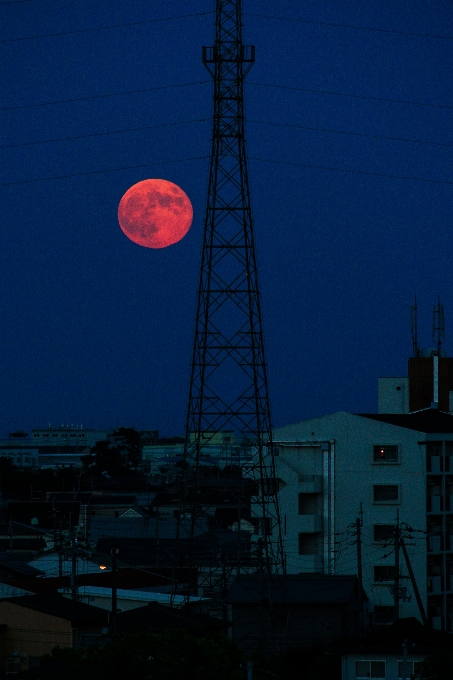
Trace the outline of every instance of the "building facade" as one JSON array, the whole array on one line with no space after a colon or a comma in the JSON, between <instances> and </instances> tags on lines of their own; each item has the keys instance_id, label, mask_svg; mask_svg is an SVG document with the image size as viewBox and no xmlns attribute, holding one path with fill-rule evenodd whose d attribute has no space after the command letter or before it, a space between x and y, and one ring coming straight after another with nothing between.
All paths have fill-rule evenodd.
<instances>
[{"instance_id":1,"label":"building facade","mask_svg":"<svg viewBox=\"0 0 453 680\"><path fill-rule=\"evenodd\" d=\"M453 415L432 408L417 413L403 414L371 414L361 415L338 413L277 429L274 433L276 476L280 479L279 497L283 537L288 573L348 574L358 572L360 540L363 582L376 623L390 623L395 615L395 575L399 573L398 596L399 617L421 616L403 552L398 549L399 567L397 572L395 537L397 525L405 545L425 611L435 629L452 631L453 599Z\"/></svg>"}]
</instances>

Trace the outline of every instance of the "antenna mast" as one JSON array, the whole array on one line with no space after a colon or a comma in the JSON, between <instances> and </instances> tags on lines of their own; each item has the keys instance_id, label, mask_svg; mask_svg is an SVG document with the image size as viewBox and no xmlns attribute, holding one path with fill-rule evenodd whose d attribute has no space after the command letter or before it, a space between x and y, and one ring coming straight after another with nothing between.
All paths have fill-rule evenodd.
<instances>
[{"instance_id":1,"label":"antenna mast","mask_svg":"<svg viewBox=\"0 0 453 680\"><path fill-rule=\"evenodd\" d=\"M414 305L410 307L410 315L411 329L413 352L413 357L420 357L420 349L418 343L418 332L417 309L417 299L415 294L414 299Z\"/></svg>"},{"instance_id":2,"label":"antenna mast","mask_svg":"<svg viewBox=\"0 0 453 680\"><path fill-rule=\"evenodd\" d=\"M437 305L433 305L433 320L432 333L433 339L437 346L437 356L440 357L441 355L441 346L445 339L444 305L440 301L440 296L438 296L438 301Z\"/></svg>"},{"instance_id":3,"label":"antenna mast","mask_svg":"<svg viewBox=\"0 0 453 680\"><path fill-rule=\"evenodd\" d=\"M192 520L185 560L195 566L194 539L204 530L202 520L206 521L206 504L201 509L202 485L202 459L209 446L219 443L228 431L235 443L235 464L239 467L237 552L234 563L219 565L223 583L230 586L234 576L248 592L249 601L255 600L267 609L267 613L257 608L262 649L269 649L275 636L265 622L273 620L272 605L275 578L285 572L277 494L266 362L265 357L244 129L244 80L254 62L255 48L242 43L242 0L216 0L215 45L203 48L203 62L213 79L213 120L212 147L206 209L187 415L182 487L179 517ZM241 508L247 504L254 533L244 541L245 532L241 530ZM248 487L248 498L242 498Z\"/></svg>"}]
</instances>

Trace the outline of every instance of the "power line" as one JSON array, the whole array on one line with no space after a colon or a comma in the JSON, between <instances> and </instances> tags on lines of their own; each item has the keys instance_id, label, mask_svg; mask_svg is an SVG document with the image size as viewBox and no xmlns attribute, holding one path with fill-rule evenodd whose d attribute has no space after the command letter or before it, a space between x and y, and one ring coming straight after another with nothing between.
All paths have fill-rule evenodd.
<instances>
[{"instance_id":1,"label":"power line","mask_svg":"<svg viewBox=\"0 0 453 680\"><path fill-rule=\"evenodd\" d=\"M178 159L171 161L165 161L132 166L128 166L92 171L42 178L3 183L0 186L8 186L32 183L77 177L120 171L124 170L139 169L149 167L172 164L181 162L199 160L204 160L210 157L206 156L201 156L199 157L194 157L190 158Z\"/></svg>"},{"instance_id":2,"label":"power line","mask_svg":"<svg viewBox=\"0 0 453 680\"><path fill-rule=\"evenodd\" d=\"M330 22L325 22L278 16L267 15L252 13L244 13L244 16L256 17L290 22L332 27L345 28L366 31L390 34L403 35L416 37L433 38L438 39L453 40L453 37L434 34L417 33L413 32L388 29L380 29L378 28Z\"/></svg>"},{"instance_id":3,"label":"power line","mask_svg":"<svg viewBox=\"0 0 453 680\"><path fill-rule=\"evenodd\" d=\"M357 133L346 131L322 128L297 125L293 125L248 119L248 122L279 127L283 127L290 128L332 133L336 134L370 138L375 139L413 143L427 145L449 147L453 147L453 144L426 141L407 138L403 138L368 134L364 133Z\"/></svg>"},{"instance_id":4,"label":"power line","mask_svg":"<svg viewBox=\"0 0 453 680\"><path fill-rule=\"evenodd\" d=\"M453 185L453 181L431 179L411 176L397 175L339 168L326 166L268 159L253 157L248 157L252 160L265 163L287 165L295 167L302 167L310 169L318 169L325 170L347 174L354 174L392 179L401 179L411 181L417 181L427 183L449 185ZM119 171L164 165L187 161L202 160L209 158L208 156L194 157L139 165L114 168L63 175L4 183L3 182L0 186L8 186L71 178Z\"/></svg>"},{"instance_id":5,"label":"power line","mask_svg":"<svg viewBox=\"0 0 453 680\"><path fill-rule=\"evenodd\" d=\"M395 103L422 106L445 109L453 109L453 105L448 105L434 104L414 101L394 99L361 95L341 93L342 92L329 91L294 87L262 83L254 81L247 81L248 84L265 87L295 91L299 91L308 93L321 94L343 97L346 97L374 101L380 101L388 103Z\"/></svg>"},{"instance_id":6,"label":"power line","mask_svg":"<svg viewBox=\"0 0 453 680\"><path fill-rule=\"evenodd\" d=\"M382 140L395 141L425 145L452 148L453 144L437 142L432 142L410 138L405 138L377 135L325 128L271 122L252 119L248 119L249 123L294 129L298 129L310 131L325 132L334 134L351 136ZM69 136L28 142L17 143L0 146L0 149L12 148L50 143L63 141L67 141L133 132L165 127L211 121L210 117L162 124L117 130L73 136Z\"/></svg>"},{"instance_id":7,"label":"power line","mask_svg":"<svg viewBox=\"0 0 453 680\"><path fill-rule=\"evenodd\" d=\"M68 31L56 33L22 37L5 40L0 41L0 43L8 43L53 37L63 36L86 33L107 30L114 28L132 27L142 25L147 25L153 23L203 16L214 14L210 11L208 12L198 13L153 19L143 21L120 24L116 24L100 27L84 29L80 29L73 31Z\"/></svg>"},{"instance_id":8,"label":"power line","mask_svg":"<svg viewBox=\"0 0 453 680\"><path fill-rule=\"evenodd\" d=\"M124 133L131 132L141 131L158 128L201 122L205 122L212 119L208 119L195 119L186 121L182 121L170 123L165 123L156 125L133 128L97 133L49 139L31 142L27 142L0 146L0 149L12 148L50 143L64 141L76 140Z\"/></svg>"},{"instance_id":9,"label":"power line","mask_svg":"<svg viewBox=\"0 0 453 680\"><path fill-rule=\"evenodd\" d=\"M314 169L319 169L343 173L350 174L354 174L394 179L399 179L424 182L428 183L449 185L453 185L453 181L439 180L409 176L387 174L339 168L317 165L305 164L294 162L273 160L254 157L250 157L251 160L267 163L279 164Z\"/></svg>"},{"instance_id":10,"label":"power line","mask_svg":"<svg viewBox=\"0 0 453 680\"><path fill-rule=\"evenodd\" d=\"M163 86L126 91L115 92L78 98L73 98L33 104L13 106L11 107L4 107L0 108L0 111L16 110L30 108L60 104L78 102L104 98L118 96L148 92L153 91L163 90L181 87L185 87L195 85L205 84L212 81L205 80L203 81L197 81L174 85Z\"/></svg>"}]
</instances>

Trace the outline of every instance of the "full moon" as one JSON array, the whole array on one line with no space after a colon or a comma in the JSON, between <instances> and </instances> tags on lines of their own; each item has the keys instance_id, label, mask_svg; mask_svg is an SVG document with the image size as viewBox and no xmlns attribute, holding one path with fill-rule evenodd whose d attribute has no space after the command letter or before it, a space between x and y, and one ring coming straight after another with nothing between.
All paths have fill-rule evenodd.
<instances>
[{"instance_id":1,"label":"full moon","mask_svg":"<svg viewBox=\"0 0 453 680\"><path fill-rule=\"evenodd\" d=\"M193 215L193 208L190 200L184 191L174 183L163 179L146 179L135 184L123 195L118 208L118 218L121 229L128 238L137 244L149 248L158 249L167 247L181 240L187 233L192 223Z\"/></svg>"}]
</instances>

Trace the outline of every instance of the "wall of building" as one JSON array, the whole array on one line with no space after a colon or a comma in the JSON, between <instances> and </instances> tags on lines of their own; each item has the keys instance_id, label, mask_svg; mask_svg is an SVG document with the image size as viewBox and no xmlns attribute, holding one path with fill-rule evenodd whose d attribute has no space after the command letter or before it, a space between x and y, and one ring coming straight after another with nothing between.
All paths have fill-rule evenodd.
<instances>
[{"instance_id":1,"label":"wall of building","mask_svg":"<svg viewBox=\"0 0 453 680\"><path fill-rule=\"evenodd\" d=\"M362 535L363 584L372 606L392 608L393 604L392 579L378 580L384 575L390 575L394 564L394 552L391 540L375 540L375 526L394 528L399 513L399 520L422 532L426 530L424 451L418 442L426 436L414 431L346 413L338 413L277 429L274 433L274 442L280 453L276 460L277 474L286 484L279 494L282 521L284 548L287 555L288 573L315 571L338 574L357 573L357 550L354 525L357 517L363 518ZM421 596L427 606L426 535L418 532L408 543L416 542L415 547L408 548ZM411 600L400 602L400 616L420 616L404 562L401 554L402 587L406 587ZM373 446L398 446L398 462L375 462ZM375 486L379 493L397 490L398 498L394 500L375 500ZM385 567L378 571L379 579L375 576L375 567Z\"/></svg>"},{"instance_id":2,"label":"wall of building","mask_svg":"<svg viewBox=\"0 0 453 680\"><path fill-rule=\"evenodd\" d=\"M18 604L6 601L0 601L0 621L7 624L7 629L0 637L0 669L5 669L6 658L20 657L20 670L28 670L30 656L38 657L50 652L55 646L68 647L73 647L73 633L70 621L20 606Z\"/></svg>"}]
</instances>

